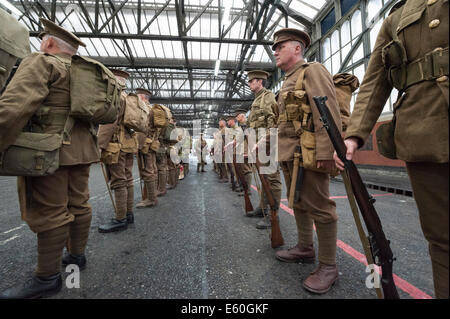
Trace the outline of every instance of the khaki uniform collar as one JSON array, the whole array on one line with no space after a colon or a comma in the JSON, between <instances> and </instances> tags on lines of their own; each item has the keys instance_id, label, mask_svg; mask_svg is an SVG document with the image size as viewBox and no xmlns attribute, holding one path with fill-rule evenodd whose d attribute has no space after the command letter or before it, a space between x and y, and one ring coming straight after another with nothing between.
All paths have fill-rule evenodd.
<instances>
[{"instance_id":1,"label":"khaki uniform collar","mask_svg":"<svg viewBox=\"0 0 450 319\"><path fill-rule=\"evenodd\" d=\"M265 92L266 89L263 87L262 89L255 94L255 98L256 98Z\"/></svg>"},{"instance_id":2,"label":"khaki uniform collar","mask_svg":"<svg viewBox=\"0 0 450 319\"><path fill-rule=\"evenodd\" d=\"M286 74L286 77L290 77L292 75L302 66L307 63L306 61L302 60L300 61L295 64L294 65Z\"/></svg>"}]
</instances>

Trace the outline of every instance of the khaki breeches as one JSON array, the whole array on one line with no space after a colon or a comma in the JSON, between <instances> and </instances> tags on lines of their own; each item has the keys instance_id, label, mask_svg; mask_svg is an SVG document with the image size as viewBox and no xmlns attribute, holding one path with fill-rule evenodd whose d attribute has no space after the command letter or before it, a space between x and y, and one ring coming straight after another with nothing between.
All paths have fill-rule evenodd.
<instances>
[{"instance_id":1,"label":"khaki breeches","mask_svg":"<svg viewBox=\"0 0 450 319\"><path fill-rule=\"evenodd\" d=\"M157 181L158 179L158 169L156 159L156 153L152 151L150 151L146 154L142 154L144 160L143 161L143 167L141 173L142 179L143 177L144 182L150 182Z\"/></svg>"},{"instance_id":2,"label":"khaki breeches","mask_svg":"<svg viewBox=\"0 0 450 319\"><path fill-rule=\"evenodd\" d=\"M110 181L111 189L116 189L126 187L133 186L133 174L132 176L133 159L134 153L127 153L120 151L118 163L114 164L108 165L107 166L110 176Z\"/></svg>"},{"instance_id":3,"label":"khaki breeches","mask_svg":"<svg viewBox=\"0 0 450 319\"><path fill-rule=\"evenodd\" d=\"M54 229L74 221L75 215L92 214L92 208L88 202L89 198L89 186L88 182L89 178L90 164L85 165L63 166L50 175L41 177L18 177L18 188L20 205L22 214L22 218L29 226L33 232L39 233Z\"/></svg>"},{"instance_id":4,"label":"khaki breeches","mask_svg":"<svg viewBox=\"0 0 450 319\"><path fill-rule=\"evenodd\" d=\"M277 208L277 210L280 206L281 199L282 187L281 179L279 170L278 169L275 173L269 174L261 174L265 177L269 184L271 191L272 189L273 198L276 204ZM261 188L260 206L261 208L265 208L269 206L269 202L262 186L262 182L260 182Z\"/></svg>"},{"instance_id":5,"label":"khaki breeches","mask_svg":"<svg viewBox=\"0 0 450 319\"><path fill-rule=\"evenodd\" d=\"M329 198L329 184L330 180L328 174L308 170L304 170L304 174L303 185L300 194L299 202L294 202L294 214L307 214L316 222L325 224L337 221L336 206L335 202ZM291 178L293 170L293 161L281 162L283 172L287 191L287 197L289 197Z\"/></svg>"},{"instance_id":6,"label":"khaki breeches","mask_svg":"<svg viewBox=\"0 0 450 319\"><path fill-rule=\"evenodd\" d=\"M406 165L413 189L414 197L418 207L421 226L424 235L429 244L429 252L431 257L436 298L449 298L449 163L442 164L422 162L414 163L407 162Z\"/></svg>"},{"instance_id":7,"label":"khaki breeches","mask_svg":"<svg viewBox=\"0 0 450 319\"><path fill-rule=\"evenodd\" d=\"M159 175L161 173L167 173L168 169L167 157L165 153L156 153L156 161Z\"/></svg>"}]
</instances>

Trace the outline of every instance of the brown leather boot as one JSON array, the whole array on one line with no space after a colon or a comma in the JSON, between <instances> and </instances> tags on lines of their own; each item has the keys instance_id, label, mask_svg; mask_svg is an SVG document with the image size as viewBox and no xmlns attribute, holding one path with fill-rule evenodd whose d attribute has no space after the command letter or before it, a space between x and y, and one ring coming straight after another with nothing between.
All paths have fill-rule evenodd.
<instances>
[{"instance_id":1,"label":"brown leather boot","mask_svg":"<svg viewBox=\"0 0 450 319\"><path fill-rule=\"evenodd\" d=\"M327 265L319 262L319 265L317 269L311 273L309 277L303 282L303 287L307 290L314 293L321 294L328 292L332 286L338 278L338 273L336 265Z\"/></svg>"},{"instance_id":2,"label":"brown leather boot","mask_svg":"<svg viewBox=\"0 0 450 319\"><path fill-rule=\"evenodd\" d=\"M276 252L276 258L281 261L291 263L296 263L300 262L305 263L314 263L315 257L315 251L312 244L307 247L300 247L297 245L287 250L280 250Z\"/></svg>"},{"instance_id":3,"label":"brown leather boot","mask_svg":"<svg viewBox=\"0 0 450 319\"><path fill-rule=\"evenodd\" d=\"M136 205L136 208L143 208L152 207L156 205L157 204L156 191L156 187L157 181L152 181L154 182L145 182L147 193L147 198Z\"/></svg>"},{"instance_id":4,"label":"brown leather boot","mask_svg":"<svg viewBox=\"0 0 450 319\"><path fill-rule=\"evenodd\" d=\"M167 173L159 173L158 176L159 180L158 183L157 196L163 196L165 195L167 191L166 189L167 177Z\"/></svg>"}]
</instances>

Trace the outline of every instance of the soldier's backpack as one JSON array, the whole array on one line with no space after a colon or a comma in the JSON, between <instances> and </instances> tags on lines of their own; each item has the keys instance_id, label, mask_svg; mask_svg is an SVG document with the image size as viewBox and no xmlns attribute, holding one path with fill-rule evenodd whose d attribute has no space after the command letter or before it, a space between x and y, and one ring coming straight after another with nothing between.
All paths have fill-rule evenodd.
<instances>
[{"instance_id":1,"label":"soldier's backpack","mask_svg":"<svg viewBox=\"0 0 450 319\"><path fill-rule=\"evenodd\" d=\"M28 30L19 22L4 10L0 9L0 92L1 92L16 62L19 58L21 59L30 54L30 43Z\"/></svg>"},{"instance_id":2,"label":"soldier's backpack","mask_svg":"<svg viewBox=\"0 0 450 319\"><path fill-rule=\"evenodd\" d=\"M175 125L171 122L172 118L172 114L169 108L163 105L160 105L163 110L165 111L167 118L168 123L161 131L160 136L163 141L170 144L174 144L178 143L177 136L175 129Z\"/></svg>"},{"instance_id":3,"label":"soldier's backpack","mask_svg":"<svg viewBox=\"0 0 450 319\"><path fill-rule=\"evenodd\" d=\"M116 121L120 105L120 95L123 88L112 73L101 63L91 59L75 55L70 62L54 56L65 64L70 74L70 91L71 105L58 116L53 108L48 108L51 120L58 122L63 129L60 134L52 134L33 132L21 132L17 139L4 151L0 153L0 175L9 176L45 176L53 173L59 168L59 152L62 144L70 144L70 133L76 121L80 119L91 123L91 132L95 135L92 125L97 124L108 124ZM47 108L39 108L43 110Z\"/></svg>"},{"instance_id":4,"label":"soldier's backpack","mask_svg":"<svg viewBox=\"0 0 450 319\"><path fill-rule=\"evenodd\" d=\"M166 127L169 123L169 115L166 111L163 106L158 104L154 104L152 108L153 112L153 122L154 127L158 128L162 128Z\"/></svg>"},{"instance_id":5,"label":"soldier's backpack","mask_svg":"<svg viewBox=\"0 0 450 319\"><path fill-rule=\"evenodd\" d=\"M70 87L71 107L70 116L76 119L80 119L91 123L95 125L100 124L109 124L114 122L117 118L120 106L120 97L121 93L124 88L119 82L111 71L101 63L93 59L74 55L70 67Z\"/></svg>"},{"instance_id":6,"label":"soldier's backpack","mask_svg":"<svg viewBox=\"0 0 450 319\"><path fill-rule=\"evenodd\" d=\"M137 132L147 133L148 127L148 118L150 110L146 104L139 98L137 94L129 93L126 98L126 104L123 121L124 126Z\"/></svg>"}]
</instances>

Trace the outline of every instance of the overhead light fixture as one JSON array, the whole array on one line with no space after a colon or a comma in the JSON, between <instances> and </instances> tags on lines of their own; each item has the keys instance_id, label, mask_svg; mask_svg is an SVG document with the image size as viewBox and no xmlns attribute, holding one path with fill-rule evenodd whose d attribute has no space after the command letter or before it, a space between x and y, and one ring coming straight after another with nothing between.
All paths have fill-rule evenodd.
<instances>
[{"instance_id":1,"label":"overhead light fixture","mask_svg":"<svg viewBox=\"0 0 450 319\"><path fill-rule=\"evenodd\" d=\"M233 1L227 1L227 3L225 7L224 8L224 13L222 19L222 25L226 25L228 23L231 7L231 2Z\"/></svg>"},{"instance_id":2,"label":"overhead light fixture","mask_svg":"<svg viewBox=\"0 0 450 319\"><path fill-rule=\"evenodd\" d=\"M217 60L215 66L215 70L214 75L217 76L218 76L219 68L220 70L220 65L221 61L219 60Z\"/></svg>"},{"instance_id":3,"label":"overhead light fixture","mask_svg":"<svg viewBox=\"0 0 450 319\"><path fill-rule=\"evenodd\" d=\"M15 6L8 1L6 0L0 0L0 4L1 4L7 8L8 9L15 14L19 16L22 15L22 12L18 10Z\"/></svg>"}]
</instances>

